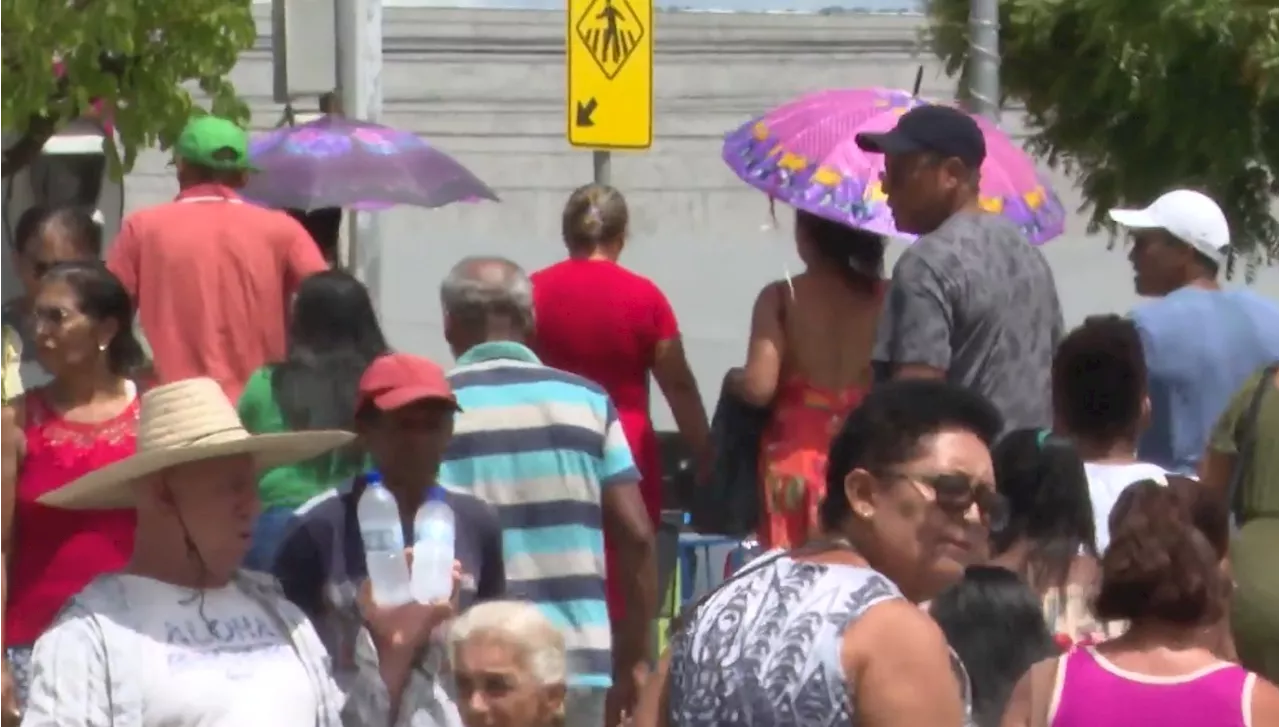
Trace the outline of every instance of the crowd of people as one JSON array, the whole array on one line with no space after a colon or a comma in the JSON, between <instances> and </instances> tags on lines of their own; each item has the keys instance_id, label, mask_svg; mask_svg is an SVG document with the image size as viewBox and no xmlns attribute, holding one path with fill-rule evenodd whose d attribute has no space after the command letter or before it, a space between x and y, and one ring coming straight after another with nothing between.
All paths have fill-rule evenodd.
<instances>
[{"instance_id":1,"label":"crowd of people","mask_svg":"<svg viewBox=\"0 0 1280 727\"><path fill-rule=\"evenodd\" d=\"M531 274L504 257L468 256L446 273L439 291L452 368L393 348L363 284L328 261L332 244L288 214L247 203L235 192L251 172L246 132L215 116L193 119L175 146L178 198L129 216L102 263L103 234L86 209L30 209L12 237L25 292L4 307L3 494L5 719L36 727L283 725L518 727L720 726L1231 727L1277 721L1277 388L1280 318L1275 302L1217 285L1231 237L1219 206L1198 191L1172 190L1144 209L1110 213L1131 235L1136 288L1148 300L1128 315L1097 316L1066 332L1051 268L1013 224L976 204L985 143L974 120L950 108L924 106L904 114L894 131L858 136L861 148L886 157L883 184L899 230L920 236L885 277L885 239L797 211L794 234L805 272L765 285L750 312L747 357L722 380L720 410L736 403L762 414L747 460L761 553L674 619L664 653L653 649L661 589L655 536L665 506L658 442L650 416L650 377L668 402L699 488L719 478L727 423L711 425L672 308L658 285L620 265L630 220L624 196L603 184L575 190L562 212L566 260ZM397 502L407 543L424 499L447 502L457 521L452 599L387 607L372 599L356 506L374 471Z\"/></svg>"}]
</instances>

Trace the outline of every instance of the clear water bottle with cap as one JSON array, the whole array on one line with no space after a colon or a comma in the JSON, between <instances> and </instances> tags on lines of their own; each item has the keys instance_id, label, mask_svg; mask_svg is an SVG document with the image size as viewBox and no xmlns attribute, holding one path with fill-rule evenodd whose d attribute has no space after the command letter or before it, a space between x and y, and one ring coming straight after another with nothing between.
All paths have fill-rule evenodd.
<instances>
[{"instance_id":1,"label":"clear water bottle with cap","mask_svg":"<svg viewBox=\"0 0 1280 727\"><path fill-rule=\"evenodd\" d=\"M437 486L431 490L426 500L417 511L415 518L411 592L415 600L421 603L430 603L448 600L453 592L453 567L455 556L455 519L453 511L446 501L444 489Z\"/></svg>"},{"instance_id":2,"label":"clear water bottle with cap","mask_svg":"<svg viewBox=\"0 0 1280 727\"><path fill-rule=\"evenodd\" d=\"M365 488L357 504L357 516L364 547L368 576L371 584L373 600L380 606L400 606L412 600L408 562L405 556L405 544L398 506L394 497L384 486L380 473L373 471L366 475Z\"/></svg>"}]
</instances>

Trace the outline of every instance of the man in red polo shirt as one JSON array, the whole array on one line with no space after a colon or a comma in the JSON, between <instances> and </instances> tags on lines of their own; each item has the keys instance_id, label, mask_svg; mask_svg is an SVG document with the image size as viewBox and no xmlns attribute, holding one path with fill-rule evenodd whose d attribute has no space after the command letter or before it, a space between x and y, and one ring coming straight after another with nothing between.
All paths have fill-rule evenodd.
<instances>
[{"instance_id":1,"label":"man in red polo shirt","mask_svg":"<svg viewBox=\"0 0 1280 727\"><path fill-rule=\"evenodd\" d=\"M237 400L252 371L285 356L286 323L293 294L304 277L328 268L305 228L287 214L246 203L236 192L253 169L249 162L247 133L229 120L203 115L190 121L174 146L180 192L174 201L142 210L128 217L108 254L107 265L129 291L137 305L140 322L152 347L157 384L206 375L218 381L232 402Z\"/></svg>"}]
</instances>

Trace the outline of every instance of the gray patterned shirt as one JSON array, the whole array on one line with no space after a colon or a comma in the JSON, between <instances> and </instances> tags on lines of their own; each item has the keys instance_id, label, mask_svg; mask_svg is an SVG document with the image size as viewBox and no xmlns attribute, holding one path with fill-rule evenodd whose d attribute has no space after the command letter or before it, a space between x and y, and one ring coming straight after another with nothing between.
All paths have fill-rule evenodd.
<instances>
[{"instance_id":1,"label":"gray patterned shirt","mask_svg":"<svg viewBox=\"0 0 1280 727\"><path fill-rule=\"evenodd\" d=\"M887 364L921 364L946 371L948 381L969 387L994 403L1003 415L1005 431L1026 427L1041 428L1051 426L1050 375L1053 353L1063 333L1063 317L1051 269L1039 249L1031 246L1013 223L995 214L960 212L910 246L896 263L877 334L873 360Z\"/></svg>"},{"instance_id":2,"label":"gray patterned shirt","mask_svg":"<svg viewBox=\"0 0 1280 727\"><path fill-rule=\"evenodd\" d=\"M840 653L843 632L876 604L903 598L899 590L886 578L870 568L799 561L785 555L768 563L778 551L762 556L693 611L689 624L672 638L669 684L669 723L675 727L830 727L861 724L849 692ZM952 662L968 715L971 705L968 676L953 652Z\"/></svg>"}]
</instances>

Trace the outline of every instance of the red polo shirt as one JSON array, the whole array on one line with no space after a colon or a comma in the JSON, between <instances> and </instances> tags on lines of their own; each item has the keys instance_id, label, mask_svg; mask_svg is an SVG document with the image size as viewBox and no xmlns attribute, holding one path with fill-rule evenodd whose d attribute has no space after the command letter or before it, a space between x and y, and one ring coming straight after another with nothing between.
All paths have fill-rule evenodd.
<instances>
[{"instance_id":1,"label":"red polo shirt","mask_svg":"<svg viewBox=\"0 0 1280 727\"><path fill-rule=\"evenodd\" d=\"M306 230L287 214L246 203L231 189L217 185L199 185L183 191L174 201L130 214L108 254L107 266L122 282L138 306L139 319L152 350L157 385L202 375L216 379L234 403L254 369L284 359L286 323L292 298L303 278L328 268Z\"/></svg>"}]
</instances>

